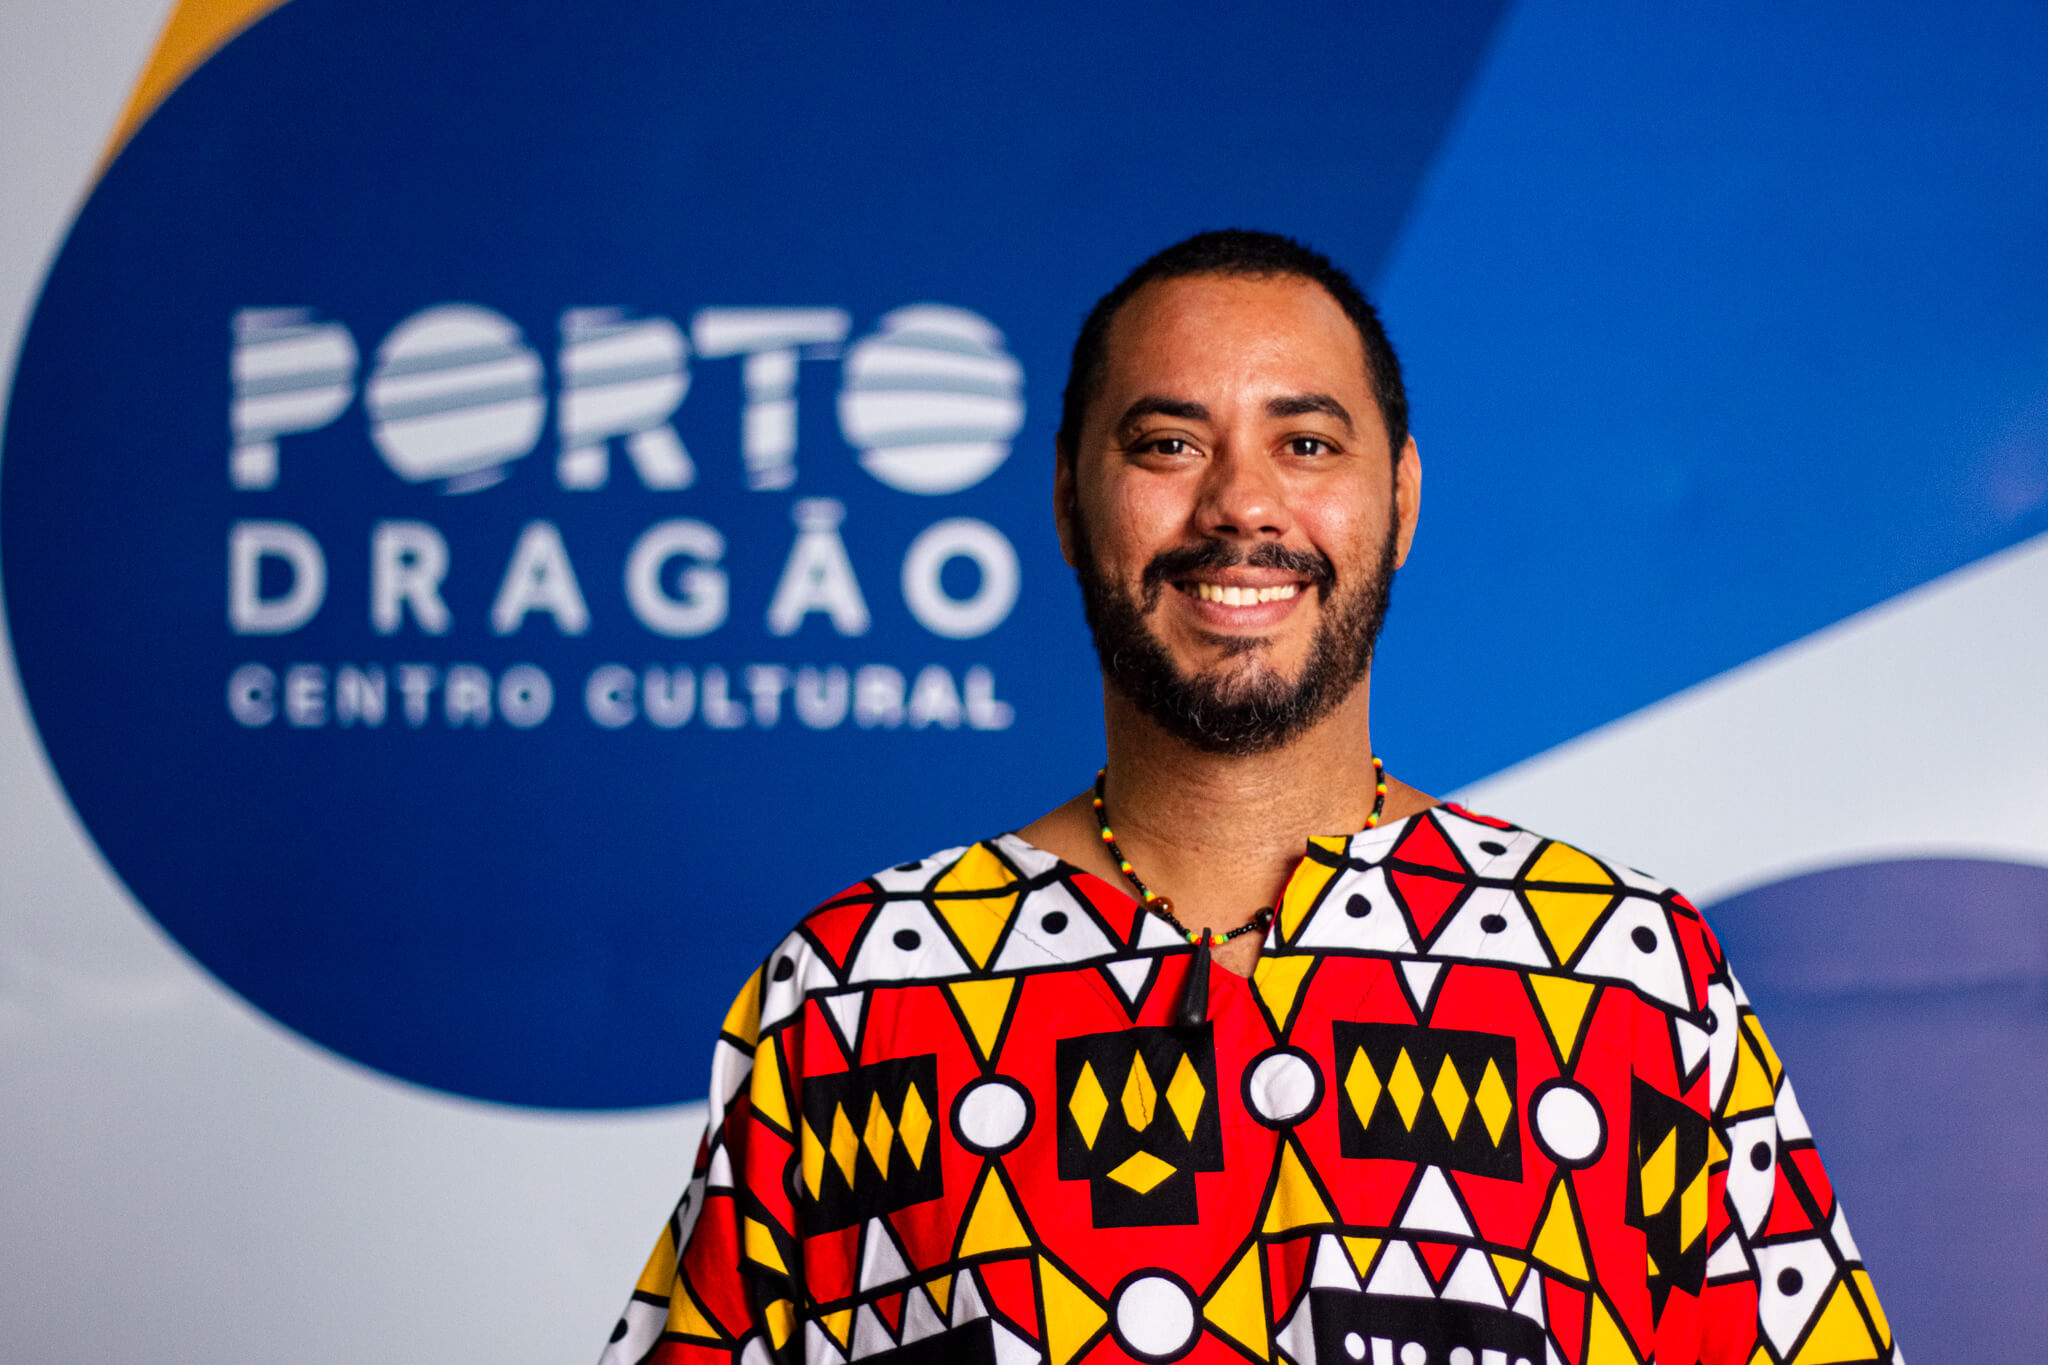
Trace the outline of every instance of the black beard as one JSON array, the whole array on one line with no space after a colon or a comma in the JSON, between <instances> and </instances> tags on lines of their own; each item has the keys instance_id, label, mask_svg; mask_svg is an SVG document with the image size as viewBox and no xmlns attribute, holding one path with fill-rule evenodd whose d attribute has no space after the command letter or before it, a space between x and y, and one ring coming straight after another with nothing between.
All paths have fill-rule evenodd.
<instances>
[{"instance_id":1,"label":"black beard","mask_svg":"<svg viewBox=\"0 0 2048 1365\"><path fill-rule=\"evenodd\" d=\"M1368 673L1388 607L1396 562L1396 526L1390 523L1372 576L1333 599L1336 571L1328 556L1263 542L1248 550L1213 539L1161 553L1144 570L1142 602L1105 578L1098 570L1084 523L1077 516L1074 526L1076 572L1087 619L1104 676L1128 699L1171 734L1204 752L1242 754L1267 752L1288 744L1336 707ZM1311 581L1326 609L1299 677L1291 683L1263 664L1224 679L1182 674L1145 622L1175 578L1238 565L1300 573ZM1255 637L1230 637L1223 647L1227 657L1259 648L1265 641Z\"/></svg>"}]
</instances>

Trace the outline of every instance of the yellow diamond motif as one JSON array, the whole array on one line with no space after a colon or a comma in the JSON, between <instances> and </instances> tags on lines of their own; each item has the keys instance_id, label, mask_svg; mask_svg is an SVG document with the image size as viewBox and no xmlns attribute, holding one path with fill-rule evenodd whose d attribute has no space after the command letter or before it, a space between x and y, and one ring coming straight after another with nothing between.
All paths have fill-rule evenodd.
<instances>
[{"instance_id":1,"label":"yellow diamond motif","mask_svg":"<svg viewBox=\"0 0 2048 1365\"><path fill-rule=\"evenodd\" d=\"M1505 1085L1497 1064L1490 1059L1475 1098L1475 1105L1495 1146L1500 1144L1507 1123L1513 1113L1513 1100Z\"/></svg>"},{"instance_id":2,"label":"yellow diamond motif","mask_svg":"<svg viewBox=\"0 0 2048 1365\"><path fill-rule=\"evenodd\" d=\"M1383 1089L1376 1072L1361 1049L1355 1053L1344 1082L1344 1088L1353 1105L1362 1126L1368 1126Z\"/></svg>"},{"instance_id":3,"label":"yellow diamond motif","mask_svg":"<svg viewBox=\"0 0 2048 1365\"><path fill-rule=\"evenodd\" d=\"M1122 1110L1129 1126L1135 1131L1142 1131L1149 1126L1156 1111L1157 1092L1141 1054L1134 1054L1130 1070L1121 1097Z\"/></svg>"},{"instance_id":4,"label":"yellow diamond motif","mask_svg":"<svg viewBox=\"0 0 2048 1365\"><path fill-rule=\"evenodd\" d=\"M1085 1062L1068 1103L1068 1109L1077 1124L1085 1145L1091 1150L1109 1108L1108 1099L1095 1074L1090 1063Z\"/></svg>"},{"instance_id":5,"label":"yellow diamond motif","mask_svg":"<svg viewBox=\"0 0 2048 1365\"><path fill-rule=\"evenodd\" d=\"M842 1104L835 1107L829 1151L849 1185L852 1181L855 1162L859 1151L860 1142Z\"/></svg>"},{"instance_id":6,"label":"yellow diamond motif","mask_svg":"<svg viewBox=\"0 0 2048 1365\"><path fill-rule=\"evenodd\" d=\"M1425 1093L1423 1085L1407 1050L1402 1048L1388 1082L1387 1089L1407 1129L1412 1130Z\"/></svg>"},{"instance_id":7,"label":"yellow diamond motif","mask_svg":"<svg viewBox=\"0 0 2048 1365\"><path fill-rule=\"evenodd\" d=\"M1448 1054L1444 1059L1431 1093L1451 1139L1455 1141L1470 1103L1470 1094L1454 1066Z\"/></svg>"},{"instance_id":8,"label":"yellow diamond motif","mask_svg":"<svg viewBox=\"0 0 2048 1365\"><path fill-rule=\"evenodd\" d=\"M908 1088L898 1123L898 1132L915 1167L920 1169L932 1123L930 1114L917 1087L913 1084Z\"/></svg>"},{"instance_id":9,"label":"yellow diamond motif","mask_svg":"<svg viewBox=\"0 0 2048 1365\"><path fill-rule=\"evenodd\" d=\"M1704 1231L1707 1225L1708 1193L1708 1167L1703 1164L1680 1198L1680 1251L1688 1250Z\"/></svg>"},{"instance_id":10,"label":"yellow diamond motif","mask_svg":"<svg viewBox=\"0 0 2048 1365\"><path fill-rule=\"evenodd\" d=\"M1642 1159L1639 1174L1641 1205L1645 1217L1652 1217L1662 1212L1675 1191L1676 1171L1676 1129L1673 1129L1647 1159Z\"/></svg>"},{"instance_id":11,"label":"yellow diamond motif","mask_svg":"<svg viewBox=\"0 0 2048 1365\"><path fill-rule=\"evenodd\" d=\"M876 1094L872 1097L863 1135L863 1142L882 1176L886 1179L890 1158L890 1149L894 1136L894 1127L883 1107L880 1096Z\"/></svg>"},{"instance_id":12,"label":"yellow diamond motif","mask_svg":"<svg viewBox=\"0 0 2048 1365\"><path fill-rule=\"evenodd\" d=\"M1206 1090L1187 1055L1183 1054L1166 1093L1166 1098L1186 1137L1191 1140L1206 1097Z\"/></svg>"},{"instance_id":13,"label":"yellow diamond motif","mask_svg":"<svg viewBox=\"0 0 2048 1365\"><path fill-rule=\"evenodd\" d=\"M814 1201L819 1197L824 1166L825 1149L807 1120L803 1125L802 1134L801 1168L806 1187Z\"/></svg>"},{"instance_id":14,"label":"yellow diamond motif","mask_svg":"<svg viewBox=\"0 0 2048 1365\"><path fill-rule=\"evenodd\" d=\"M1175 1168L1161 1159L1143 1151L1139 1151L1108 1173L1108 1178L1123 1184L1141 1195L1148 1193L1160 1183L1174 1173Z\"/></svg>"}]
</instances>

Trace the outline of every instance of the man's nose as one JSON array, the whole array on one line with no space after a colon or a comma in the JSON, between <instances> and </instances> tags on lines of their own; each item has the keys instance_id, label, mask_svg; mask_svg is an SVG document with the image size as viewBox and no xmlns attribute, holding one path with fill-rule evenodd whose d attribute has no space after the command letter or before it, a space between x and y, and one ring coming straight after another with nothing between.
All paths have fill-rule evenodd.
<instances>
[{"instance_id":1,"label":"man's nose","mask_svg":"<svg viewBox=\"0 0 2048 1365\"><path fill-rule=\"evenodd\" d=\"M1218 448L1205 472L1200 495L1195 511L1199 531L1205 535L1258 540L1283 538L1291 528L1286 495L1272 461L1241 443L1229 441Z\"/></svg>"}]
</instances>

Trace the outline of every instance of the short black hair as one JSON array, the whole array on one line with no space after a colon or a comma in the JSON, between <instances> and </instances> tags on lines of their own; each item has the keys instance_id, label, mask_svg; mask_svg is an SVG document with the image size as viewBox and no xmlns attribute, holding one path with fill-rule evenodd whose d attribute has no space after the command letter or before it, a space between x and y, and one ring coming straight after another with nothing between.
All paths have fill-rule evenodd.
<instances>
[{"instance_id":1,"label":"short black hair","mask_svg":"<svg viewBox=\"0 0 2048 1365\"><path fill-rule=\"evenodd\" d=\"M1337 302L1359 333L1366 359L1370 384L1397 462L1408 435L1408 406L1399 362L1375 309L1350 275L1313 248L1284 235L1248 229L1225 229L1198 233L1151 256L1096 302L1084 322L1074 346L1056 443L1062 459L1073 456L1083 415L1105 379L1107 334L1116 314L1141 287L1154 282L1206 274L1246 277L1298 276L1319 285Z\"/></svg>"}]
</instances>

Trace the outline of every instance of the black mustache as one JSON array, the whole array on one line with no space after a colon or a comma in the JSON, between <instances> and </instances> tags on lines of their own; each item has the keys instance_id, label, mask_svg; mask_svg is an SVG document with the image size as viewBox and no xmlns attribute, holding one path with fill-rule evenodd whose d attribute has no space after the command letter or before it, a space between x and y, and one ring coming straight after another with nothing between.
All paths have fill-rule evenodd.
<instances>
[{"instance_id":1,"label":"black mustache","mask_svg":"<svg viewBox=\"0 0 2048 1365\"><path fill-rule=\"evenodd\" d=\"M1317 551L1291 549L1273 542L1261 542L1247 550L1224 540L1209 540L1161 552L1146 566L1142 578L1146 610L1157 604L1160 592L1169 582L1201 572L1236 567L1279 570L1303 576L1325 596L1335 581L1334 564L1327 555Z\"/></svg>"}]
</instances>

